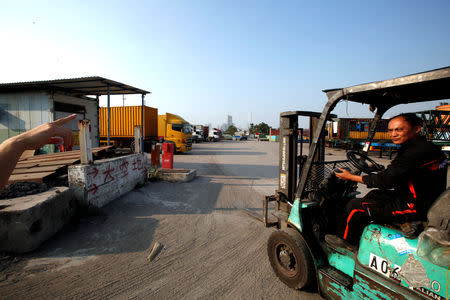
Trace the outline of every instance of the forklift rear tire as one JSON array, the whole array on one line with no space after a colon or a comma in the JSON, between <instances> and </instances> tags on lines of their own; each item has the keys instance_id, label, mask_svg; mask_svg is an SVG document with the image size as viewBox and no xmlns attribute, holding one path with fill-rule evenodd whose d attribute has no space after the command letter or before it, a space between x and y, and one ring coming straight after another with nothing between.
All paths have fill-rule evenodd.
<instances>
[{"instance_id":1,"label":"forklift rear tire","mask_svg":"<svg viewBox=\"0 0 450 300\"><path fill-rule=\"evenodd\" d=\"M284 230L278 230L272 233L268 241L267 249L270 263L277 277L290 288L299 289L306 287L315 280L315 274L314 261L304 240L296 229L292 228L288 228Z\"/></svg>"}]
</instances>

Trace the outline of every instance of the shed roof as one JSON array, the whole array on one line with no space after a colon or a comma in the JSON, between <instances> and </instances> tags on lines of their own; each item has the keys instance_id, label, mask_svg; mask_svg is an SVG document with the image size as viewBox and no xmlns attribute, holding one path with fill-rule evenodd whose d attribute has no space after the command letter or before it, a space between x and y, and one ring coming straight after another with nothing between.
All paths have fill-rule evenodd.
<instances>
[{"instance_id":1,"label":"shed roof","mask_svg":"<svg viewBox=\"0 0 450 300\"><path fill-rule=\"evenodd\" d=\"M58 91L80 96L95 95L108 95L108 87L109 85L110 95L135 94L148 94L150 92L128 85L102 77L96 76L91 77L87 77L64 79L40 81L5 83L0 83L0 92L43 90Z\"/></svg>"},{"instance_id":2,"label":"shed roof","mask_svg":"<svg viewBox=\"0 0 450 300\"><path fill-rule=\"evenodd\" d=\"M329 98L337 92L343 92L341 99L345 99L351 101L375 105L384 104L391 106L407 103L446 99L450 98L450 67L445 67L439 69L413 74L392 79L357 85L345 88L324 90Z\"/></svg>"}]
</instances>

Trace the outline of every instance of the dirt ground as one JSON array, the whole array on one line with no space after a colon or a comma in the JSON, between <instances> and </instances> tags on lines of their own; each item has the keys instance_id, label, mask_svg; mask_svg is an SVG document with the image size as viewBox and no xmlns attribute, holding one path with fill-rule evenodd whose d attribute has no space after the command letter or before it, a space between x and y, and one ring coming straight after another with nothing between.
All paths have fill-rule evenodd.
<instances>
[{"instance_id":1,"label":"dirt ground","mask_svg":"<svg viewBox=\"0 0 450 300\"><path fill-rule=\"evenodd\" d=\"M83 218L52 238L35 251L26 255L4 255L0 257L0 299L66 299L70 298L91 299L273 299L321 299L314 291L296 291L287 287L277 279L270 266L266 252L266 242L273 229L267 229L259 222L236 209L235 204L261 213L263 195L274 194L277 187L278 165L278 143L250 141L225 141L216 143L195 144L191 153L175 156L175 168L197 168L197 178L189 183L150 182L105 206L98 215ZM164 247L154 261L148 262L147 258L155 242L161 243ZM346 152L342 150L329 150L327 156L331 160L342 159ZM380 160L386 165L390 160L384 158Z\"/></svg>"}]
</instances>

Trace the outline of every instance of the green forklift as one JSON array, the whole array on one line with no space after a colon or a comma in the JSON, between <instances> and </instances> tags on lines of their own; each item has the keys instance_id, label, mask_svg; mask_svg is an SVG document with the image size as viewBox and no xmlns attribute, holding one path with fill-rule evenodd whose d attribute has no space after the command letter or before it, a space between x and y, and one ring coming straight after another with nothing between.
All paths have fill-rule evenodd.
<instances>
[{"instance_id":1,"label":"green forklift","mask_svg":"<svg viewBox=\"0 0 450 300\"><path fill-rule=\"evenodd\" d=\"M388 109L401 104L446 99L450 99L450 67L439 69L387 80L338 89L325 90L328 100L322 112L292 111L280 113L279 183L274 195L266 196L263 202L263 222L266 227L275 228L267 243L269 261L277 277L289 287L296 289L316 287L322 297L334 299L449 299L450 241L450 189L443 193L434 203L427 213L428 222L413 222L402 224L370 224L364 228L358 247L351 248L335 246L325 240L325 235L335 233L339 210L348 200L358 196L357 183L339 180L333 172L340 168L347 168L356 174L376 172L384 168L369 157L368 153L377 128L377 123ZM325 128L328 121L334 117L331 113L340 100L368 104L374 116L370 126L367 139L360 149L347 152L347 160L331 161L325 159ZM303 155L303 131L299 126L299 117L310 118L309 155Z\"/></svg>"}]
</instances>

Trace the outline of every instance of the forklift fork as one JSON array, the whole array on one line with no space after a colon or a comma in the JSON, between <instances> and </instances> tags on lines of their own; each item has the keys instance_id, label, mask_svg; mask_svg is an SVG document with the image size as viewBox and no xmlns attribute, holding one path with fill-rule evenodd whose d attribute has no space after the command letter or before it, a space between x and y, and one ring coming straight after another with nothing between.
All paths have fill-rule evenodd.
<instances>
[{"instance_id":1,"label":"forklift fork","mask_svg":"<svg viewBox=\"0 0 450 300\"><path fill-rule=\"evenodd\" d=\"M277 226L278 224L278 222L271 222L268 217L269 203L269 202L273 202L277 201L276 197L275 195L271 195L269 196L265 196L264 200L263 201L263 222L265 226L266 227L270 227Z\"/></svg>"}]
</instances>

